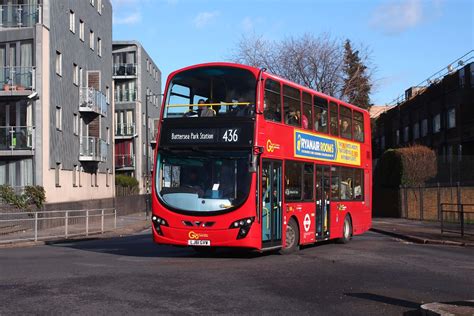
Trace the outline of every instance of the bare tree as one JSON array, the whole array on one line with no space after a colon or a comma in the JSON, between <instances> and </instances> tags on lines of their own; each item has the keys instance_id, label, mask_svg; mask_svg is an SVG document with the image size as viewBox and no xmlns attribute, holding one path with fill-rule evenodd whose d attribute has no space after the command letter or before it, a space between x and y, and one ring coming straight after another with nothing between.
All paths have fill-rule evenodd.
<instances>
[{"instance_id":1,"label":"bare tree","mask_svg":"<svg viewBox=\"0 0 474 316\"><path fill-rule=\"evenodd\" d=\"M347 96L344 87L345 74L344 71L344 43L327 33L323 33L317 37L311 34L305 34L300 37L290 37L280 41L269 41L258 35L243 35L237 44L235 50L230 59L236 62L256 67L263 67L272 73L297 83L326 94L347 100ZM367 56L363 54L366 50L361 55L362 60L368 60Z\"/></svg>"}]
</instances>

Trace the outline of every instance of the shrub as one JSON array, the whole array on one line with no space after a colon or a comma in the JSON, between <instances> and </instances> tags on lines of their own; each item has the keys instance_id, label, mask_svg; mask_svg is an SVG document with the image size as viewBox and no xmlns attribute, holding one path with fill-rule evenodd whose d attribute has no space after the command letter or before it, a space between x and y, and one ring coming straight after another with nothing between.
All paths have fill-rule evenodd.
<instances>
[{"instance_id":1,"label":"shrub","mask_svg":"<svg viewBox=\"0 0 474 316\"><path fill-rule=\"evenodd\" d=\"M16 194L14 190L11 186L7 185L0 185L0 199L7 204L15 206L16 208L28 211L31 205L35 205L37 209L41 209L45 200L45 191L43 187L39 186L26 186L23 193Z\"/></svg>"},{"instance_id":2,"label":"shrub","mask_svg":"<svg viewBox=\"0 0 474 316\"><path fill-rule=\"evenodd\" d=\"M24 195L26 199L29 204L33 204L39 209L41 209L46 199L45 196L45 191L43 187L41 186L26 186L25 188Z\"/></svg>"},{"instance_id":3,"label":"shrub","mask_svg":"<svg viewBox=\"0 0 474 316\"><path fill-rule=\"evenodd\" d=\"M389 149L383 153L374 172L374 185L387 188L397 188L401 185L414 186L418 186L423 184L428 180L436 176L437 172L437 163L436 156L433 150L425 146L417 145L396 149Z\"/></svg>"},{"instance_id":4,"label":"shrub","mask_svg":"<svg viewBox=\"0 0 474 316\"><path fill-rule=\"evenodd\" d=\"M116 175L115 178L115 184L118 186L130 188L133 188L138 187L138 181L134 178L129 176L123 175Z\"/></svg>"}]
</instances>

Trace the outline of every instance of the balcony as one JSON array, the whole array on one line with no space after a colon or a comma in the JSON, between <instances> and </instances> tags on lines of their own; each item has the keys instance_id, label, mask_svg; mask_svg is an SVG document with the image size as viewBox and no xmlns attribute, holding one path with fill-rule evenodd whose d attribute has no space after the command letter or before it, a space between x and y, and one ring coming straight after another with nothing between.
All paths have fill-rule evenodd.
<instances>
[{"instance_id":1,"label":"balcony","mask_svg":"<svg viewBox=\"0 0 474 316\"><path fill-rule=\"evenodd\" d=\"M0 67L0 95L19 95L19 96L31 94L31 91L35 90L35 67Z\"/></svg>"},{"instance_id":2,"label":"balcony","mask_svg":"<svg viewBox=\"0 0 474 316\"><path fill-rule=\"evenodd\" d=\"M84 136L80 138L80 147L79 160L87 162L103 162L107 161L108 146L105 140L95 137L84 137Z\"/></svg>"},{"instance_id":3,"label":"balcony","mask_svg":"<svg viewBox=\"0 0 474 316\"><path fill-rule=\"evenodd\" d=\"M116 90L115 93L115 102L118 103L135 102L137 99L137 93L136 89L131 90L125 89L123 90Z\"/></svg>"},{"instance_id":4,"label":"balcony","mask_svg":"<svg viewBox=\"0 0 474 316\"><path fill-rule=\"evenodd\" d=\"M93 88L87 87L81 87L79 91L79 111L85 113L92 113L99 114L103 116L107 116L107 108L108 104L106 98L106 96L99 91L97 91Z\"/></svg>"},{"instance_id":5,"label":"balcony","mask_svg":"<svg viewBox=\"0 0 474 316\"><path fill-rule=\"evenodd\" d=\"M126 64L122 63L118 63L120 64L114 64L113 67L113 75L114 79L118 78L122 78L126 79L131 78L136 78L137 76L137 64L130 63Z\"/></svg>"},{"instance_id":6,"label":"balcony","mask_svg":"<svg viewBox=\"0 0 474 316\"><path fill-rule=\"evenodd\" d=\"M0 126L0 156L29 156L33 155L34 145L34 127L30 126Z\"/></svg>"},{"instance_id":7,"label":"balcony","mask_svg":"<svg viewBox=\"0 0 474 316\"><path fill-rule=\"evenodd\" d=\"M135 124L133 123L118 123L116 127L115 136L116 139L125 139L132 138L136 136L135 128Z\"/></svg>"},{"instance_id":8,"label":"balcony","mask_svg":"<svg viewBox=\"0 0 474 316\"><path fill-rule=\"evenodd\" d=\"M18 28L31 27L38 23L42 23L42 6L37 4L33 4L31 5L1 5L0 8L0 29L5 28Z\"/></svg>"},{"instance_id":9,"label":"balcony","mask_svg":"<svg viewBox=\"0 0 474 316\"><path fill-rule=\"evenodd\" d=\"M115 155L115 169L126 170L131 170L135 169L135 155L130 154L122 155L118 154L120 155Z\"/></svg>"}]
</instances>

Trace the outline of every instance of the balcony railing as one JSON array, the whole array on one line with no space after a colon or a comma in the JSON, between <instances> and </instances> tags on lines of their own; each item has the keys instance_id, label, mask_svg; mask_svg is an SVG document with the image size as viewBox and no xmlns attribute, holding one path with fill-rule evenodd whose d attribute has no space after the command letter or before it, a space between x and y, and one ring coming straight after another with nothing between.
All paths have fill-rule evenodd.
<instances>
[{"instance_id":1,"label":"balcony railing","mask_svg":"<svg viewBox=\"0 0 474 316\"><path fill-rule=\"evenodd\" d=\"M130 168L134 168L135 166L135 155L129 154L125 155L116 155L115 158L115 168L117 169Z\"/></svg>"},{"instance_id":2,"label":"balcony railing","mask_svg":"<svg viewBox=\"0 0 474 316\"><path fill-rule=\"evenodd\" d=\"M105 140L95 137L81 137L80 142L80 148L79 161L85 161L104 162L107 160L108 146Z\"/></svg>"},{"instance_id":3,"label":"balcony railing","mask_svg":"<svg viewBox=\"0 0 474 316\"><path fill-rule=\"evenodd\" d=\"M34 127L30 126L0 126L0 150L4 151L7 150L13 151L26 150L34 150Z\"/></svg>"},{"instance_id":4,"label":"balcony railing","mask_svg":"<svg viewBox=\"0 0 474 316\"><path fill-rule=\"evenodd\" d=\"M0 91L15 91L30 90L34 90L35 86L34 82L35 76L35 67L16 67L0 67L0 85L1 83Z\"/></svg>"},{"instance_id":5,"label":"balcony railing","mask_svg":"<svg viewBox=\"0 0 474 316\"><path fill-rule=\"evenodd\" d=\"M113 76L136 76L137 74L137 64L130 63L126 64L120 63L118 64L114 64L113 67Z\"/></svg>"},{"instance_id":6,"label":"balcony railing","mask_svg":"<svg viewBox=\"0 0 474 316\"><path fill-rule=\"evenodd\" d=\"M136 89L132 90L125 89L123 90L116 90L115 93L115 101L116 103L127 102L135 102L137 99L137 93Z\"/></svg>"},{"instance_id":7,"label":"balcony railing","mask_svg":"<svg viewBox=\"0 0 474 316\"><path fill-rule=\"evenodd\" d=\"M116 127L115 137L131 137L135 136L135 124L133 123L118 123Z\"/></svg>"},{"instance_id":8,"label":"balcony railing","mask_svg":"<svg viewBox=\"0 0 474 316\"><path fill-rule=\"evenodd\" d=\"M99 91L97 91L93 88L87 87L81 87L79 91L79 110L82 112L90 112L100 114L106 117L107 113L107 105L108 107L106 96Z\"/></svg>"},{"instance_id":9,"label":"balcony railing","mask_svg":"<svg viewBox=\"0 0 474 316\"><path fill-rule=\"evenodd\" d=\"M0 15L1 19L0 24L0 28L14 28L31 27L38 23L42 23L42 6L37 4L30 5L0 5Z\"/></svg>"}]
</instances>

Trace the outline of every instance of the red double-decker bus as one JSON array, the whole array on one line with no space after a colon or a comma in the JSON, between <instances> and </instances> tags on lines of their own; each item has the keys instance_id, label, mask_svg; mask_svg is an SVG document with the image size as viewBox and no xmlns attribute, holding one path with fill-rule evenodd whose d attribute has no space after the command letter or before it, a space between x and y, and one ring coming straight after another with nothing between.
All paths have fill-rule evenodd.
<instances>
[{"instance_id":1,"label":"red double-decker bus","mask_svg":"<svg viewBox=\"0 0 474 316\"><path fill-rule=\"evenodd\" d=\"M263 251L280 248L282 252L291 252L303 245L330 239L348 242L352 236L366 232L371 227L371 198L372 180L370 123L367 111L268 73L263 69L229 63L208 63L188 67L171 73L167 81L157 139L152 194L152 222L153 238L156 243L183 246L191 246L198 250L208 250L217 247L244 247Z\"/></svg>"}]
</instances>

